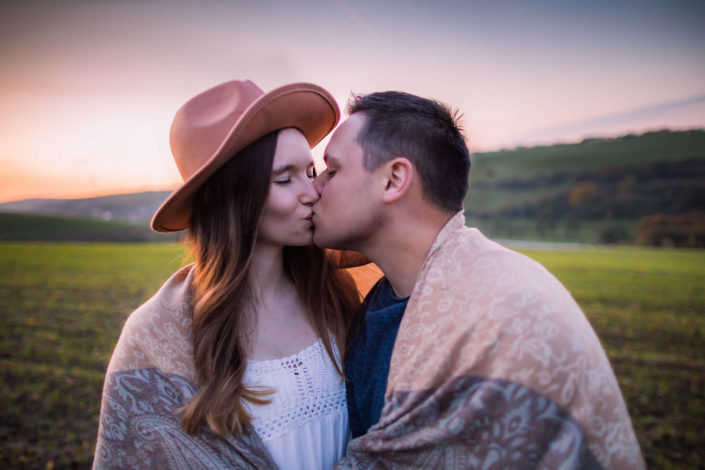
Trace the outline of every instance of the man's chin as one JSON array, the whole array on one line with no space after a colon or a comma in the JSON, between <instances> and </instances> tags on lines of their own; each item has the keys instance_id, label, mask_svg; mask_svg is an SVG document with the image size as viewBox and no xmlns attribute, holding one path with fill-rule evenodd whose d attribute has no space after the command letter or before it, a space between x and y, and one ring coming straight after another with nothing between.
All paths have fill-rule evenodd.
<instances>
[{"instance_id":1,"label":"man's chin","mask_svg":"<svg viewBox=\"0 0 705 470\"><path fill-rule=\"evenodd\" d=\"M323 236L319 234L319 230L315 229L314 230L313 239L313 243L317 246L321 248L327 248L327 246L325 246L325 240Z\"/></svg>"}]
</instances>

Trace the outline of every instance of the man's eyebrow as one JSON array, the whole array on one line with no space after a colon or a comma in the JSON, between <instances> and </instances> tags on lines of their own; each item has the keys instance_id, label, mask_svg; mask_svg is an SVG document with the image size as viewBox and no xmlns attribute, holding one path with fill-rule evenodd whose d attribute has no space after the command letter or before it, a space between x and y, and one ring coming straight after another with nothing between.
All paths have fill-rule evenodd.
<instances>
[{"instance_id":1,"label":"man's eyebrow","mask_svg":"<svg viewBox=\"0 0 705 470\"><path fill-rule=\"evenodd\" d=\"M281 167L275 168L272 171L273 174L277 175L285 172L294 170L295 166L291 164L286 165Z\"/></svg>"}]
</instances>

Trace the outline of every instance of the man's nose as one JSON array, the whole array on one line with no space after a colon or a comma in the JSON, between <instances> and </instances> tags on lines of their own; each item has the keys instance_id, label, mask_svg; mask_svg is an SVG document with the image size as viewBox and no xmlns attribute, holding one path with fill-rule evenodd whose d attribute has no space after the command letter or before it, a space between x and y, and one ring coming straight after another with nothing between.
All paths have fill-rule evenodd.
<instances>
[{"instance_id":1,"label":"man's nose","mask_svg":"<svg viewBox=\"0 0 705 470\"><path fill-rule=\"evenodd\" d=\"M314 186L317 192L320 194L327 181L328 177L328 170L325 170L319 175L314 179Z\"/></svg>"}]
</instances>

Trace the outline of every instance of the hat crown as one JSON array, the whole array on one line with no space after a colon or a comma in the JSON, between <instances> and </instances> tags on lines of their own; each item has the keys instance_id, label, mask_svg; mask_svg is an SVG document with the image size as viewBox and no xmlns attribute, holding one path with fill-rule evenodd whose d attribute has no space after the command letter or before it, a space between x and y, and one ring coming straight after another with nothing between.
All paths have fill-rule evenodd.
<instances>
[{"instance_id":1,"label":"hat crown","mask_svg":"<svg viewBox=\"0 0 705 470\"><path fill-rule=\"evenodd\" d=\"M235 124L242 115L264 92L250 80L226 82L197 95L182 106L175 115L170 132L170 144L173 157L184 182L208 162L225 140Z\"/></svg>"}]
</instances>

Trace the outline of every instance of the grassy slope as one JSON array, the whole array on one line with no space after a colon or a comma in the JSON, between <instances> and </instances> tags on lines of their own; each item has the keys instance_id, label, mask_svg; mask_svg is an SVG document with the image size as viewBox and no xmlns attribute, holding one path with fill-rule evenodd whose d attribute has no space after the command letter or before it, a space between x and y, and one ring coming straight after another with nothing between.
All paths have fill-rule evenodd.
<instances>
[{"instance_id":1,"label":"grassy slope","mask_svg":"<svg viewBox=\"0 0 705 470\"><path fill-rule=\"evenodd\" d=\"M570 223L566 221L559 221L552 224L546 224L540 229L534 220L520 220L516 219L510 220L493 219L488 221L475 218L467 218L467 226L477 227L485 234L494 239L517 240L533 240L557 242L592 244L598 244L598 236L601 228L607 224L622 226L633 238L636 232L637 219L613 219L608 222L602 221L581 221L575 226L571 227Z\"/></svg>"},{"instance_id":2,"label":"grassy slope","mask_svg":"<svg viewBox=\"0 0 705 470\"><path fill-rule=\"evenodd\" d=\"M647 162L664 161L676 161L691 158L705 158L705 130L680 132L658 132L625 138L591 141L575 144L560 144L494 152L473 154L473 168L470 182L517 177L523 178L543 172L551 172L561 170L571 170L592 169L611 166L639 165Z\"/></svg>"},{"instance_id":3,"label":"grassy slope","mask_svg":"<svg viewBox=\"0 0 705 470\"><path fill-rule=\"evenodd\" d=\"M152 240L159 241L173 240L174 236L163 236L152 231L146 224L138 225L124 222L104 221L93 219L48 215L5 213L0 213L0 241L148 241Z\"/></svg>"},{"instance_id":4,"label":"grassy slope","mask_svg":"<svg viewBox=\"0 0 705 470\"><path fill-rule=\"evenodd\" d=\"M56 466L88 467L92 459L104 370L127 314L152 294L181 263L185 251L175 244L4 244L0 245L0 398L5 405L0 410L0 467L32 466L44 468L49 460ZM610 356L630 410L645 455L653 468L684 468L705 460L705 448L700 430L705 424L705 317L701 316L705 309L705 251L618 248L552 252L526 252L549 268L571 291L585 311Z\"/></svg>"},{"instance_id":5,"label":"grassy slope","mask_svg":"<svg viewBox=\"0 0 705 470\"><path fill-rule=\"evenodd\" d=\"M691 158L705 159L705 130L695 130L682 132L656 132L637 136L591 141L574 144L561 144L494 152L473 154L469 193L465 201L465 207L471 211L490 210L526 204L532 204L570 189L574 183L571 179L555 184L532 187L525 190L514 187L510 190L493 186L497 181L526 180L541 174L553 174L564 171L578 172L610 167L636 166L659 161L679 161ZM468 225L477 226L492 237L537 240L570 241L596 243L602 222L594 221L581 222L579 228L572 230L564 220L557 221L556 226L538 230L534 220L498 221L494 217L491 221L469 220ZM638 219L615 222L626 227L631 234L635 232Z\"/></svg>"}]
</instances>

